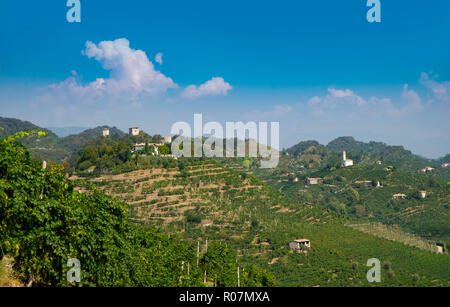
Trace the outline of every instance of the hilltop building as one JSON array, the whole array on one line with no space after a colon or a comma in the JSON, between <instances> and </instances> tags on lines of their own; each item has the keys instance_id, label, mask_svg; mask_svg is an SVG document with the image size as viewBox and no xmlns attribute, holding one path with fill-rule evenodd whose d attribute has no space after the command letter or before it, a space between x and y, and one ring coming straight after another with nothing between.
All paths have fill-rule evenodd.
<instances>
[{"instance_id":1,"label":"hilltop building","mask_svg":"<svg viewBox=\"0 0 450 307\"><path fill-rule=\"evenodd\" d=\"M147 143L150 147L153 147L153 155L159 156L159 150L158 146L162 146L164 144L160 143ZM133 145L133 149L132 152L140 151L145 149L146 143L136 143L137 144Z\"/></svg>"},{"instance_id":2,"label":"hilltop building","mask_svg":"<svg viewBox=\"0 0 450 307\"><path fill-rule=\"evenodd\" d=\"M346 151L343 151L342 156L342 166L344 167L353 166L353 160L349 159L347 159L346 155Z\"/></svg>"},{"instance_id":3,"label":"hilltop building","mask_svg":"<svg viewBox=\"0 0 450 307\"><path fill-rule=\"evenodd\" d=\"M103 128L103 137L106 137L110 135L110 130L107 128Z\"/></svg>"},{"instance_id":4,"label":"hilltop building","mask_svg":"<svg viewBox=\"0 0 450 307\"><path fill-rule=\"evenodd\" d=\"M138 127L132 127L130 128L129 129L129 134L135 136L139 135L140 132Z\"/></svg>"},{"instance_id":5,"label":"hilltop building","mask_svg":"<svg viewBox=\"0 0 450 307\"><path fill-rule=\"evenodd\" d=\"M168 144L171 143L172 143L172 136L165 136L164 139L164 143Z\"/></svg>"}]
</instances>

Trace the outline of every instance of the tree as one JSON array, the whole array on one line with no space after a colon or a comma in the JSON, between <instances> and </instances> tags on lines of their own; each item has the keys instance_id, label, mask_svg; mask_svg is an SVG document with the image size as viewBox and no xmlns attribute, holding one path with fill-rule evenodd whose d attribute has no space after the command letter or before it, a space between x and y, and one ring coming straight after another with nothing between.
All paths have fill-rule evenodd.
<instances>
[{"instance_id":1,"label":"tree","mask_svg":"<svg viewBox=\"0 0 450 307\"><path fill-rule=\"evenodd\" d=\"M166 144L163 145L158 147L159 153L163 155L171 154L170 153L170 149L168 145Z\"/></svg>"}]
</instances>

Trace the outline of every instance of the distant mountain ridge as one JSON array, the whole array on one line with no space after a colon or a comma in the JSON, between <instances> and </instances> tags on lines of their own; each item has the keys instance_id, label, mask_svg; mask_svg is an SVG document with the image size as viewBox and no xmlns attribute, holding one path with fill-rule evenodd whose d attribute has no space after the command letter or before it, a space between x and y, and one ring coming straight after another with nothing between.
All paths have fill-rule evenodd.
<instances>
[{"instance_id":1,"label":"distant mountain ridge","mask_svg":"<svg viewBox=\"0 0 450 307\"><path fill-rule=\"evenodd\" d=\"M58 135L49 129L40 127L28 121L25 121L13 118L6 118L0 117L0 127L4 128L4 130L0 130L0 137L7 137L20 131L36 130L46 132L46 136L37 136L35 135L24 138L21 142L28 147L31 153L37 158L50 161L61 162L69 158L72 153L80 149L90 140L96 137L101 136L104 128L108 128L110 131L110 135L116 135L123 136L125 133L116 127L102 126L82 131L81 133L69 135L65 137L58 137Z\"/></svg>"},{"instance_id":2,"label":"distant mountain ridge","mask_svg":"<svg viewBox=\"0 0 450 307\"><path fill-rule=\"evenodd\" d=\"M0 128L0 137L7 137L20 131L24 131L35 130L43 131L47 133L47 135L53 136L57 136L55 133L48 129L40 127L28 121L24 121L19 119L11 118L6 118L0 117L0 125L3 129L2 131Z\"/></svg>"},{"instance_id":3,"label":"distant mountain ridge","mask_svg":"<svg viewBox=\"0 0 450 307\"><path fill-rule=\"evenodd\" d=\"M285 150L287 153L295 157L306 158L319 164L335 164L339 162L338 159L342 151L346 151L348 157L358 162L365 161L378 161L411 171L416 171L427 166L438 167L443 163L447 163L450 159L450 154L440 159L428 159L414 154L402 146L394 146L388 145L382 142L371 141L367 143L359 141L350 136L340 137L333 140L325 146L314 140L303 141Z\"/></svg>"},{"instance_id":4,"label":"distant mountain ridge","mask_svg":"<svg viewBox=\"0 0 450 307\"><path fill-rule=\"evenodd\" d=\"M65 137L71 135L78 134L82 132L91 128L92 127L47 127L47 129L52 131L53 132L59 137Z\"/></svg>"},{"instance_id":5,"label":"distant mountain ridge","mask_svg":"<svg viewBox=\"0 0 450 307\"><path fill-rule=\"evenodd\" d=\"M115 127L110 127L105 125L103 126L99 126L95 128L88 129L78 134L75 134L64 137L61 141L61 144L70 150L75 151L83 147L86 143L88 141L99 136L103 136L103 129L106 128L110 130L110 136L116 135L121 136L125 135L125 133L119 129Z\"/></svg>"}]
</instances>

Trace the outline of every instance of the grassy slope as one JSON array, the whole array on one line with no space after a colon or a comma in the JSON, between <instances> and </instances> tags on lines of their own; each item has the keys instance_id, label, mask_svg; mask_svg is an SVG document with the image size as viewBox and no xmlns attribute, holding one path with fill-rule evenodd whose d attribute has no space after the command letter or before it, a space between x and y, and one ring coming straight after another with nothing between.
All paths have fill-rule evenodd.
<instances>
[{"instance_id":1,"label":"grassy slope","mask_svg":"<svg viewBox=\"0 0 450 307\"><path fill-rule=\"evenodd\" d=\"M177 233L190 240L222 240L231 242L245 262L259 264L274 272L281 286L309 286L370 285L365 279L365 262L372 257L391 262L395 277L389 279L384 271L381 285L449 285L450 267L450 256L433 254L419 249L373 236L344 226L340 219L317 207L309 207L300 202L294 201L252 177L207 162L187 167L190 177L182 178L179 169L162 169L144 170L92 179L98 188L121 198L130 204L130 216L137 222L155 224L165 228L168 232ZM286 245L291 239L307 236L312 242L312 250L307 254L292 253ZM90 185L78 180L76 183L85 189ZM413 274L418 274L420 278L418 282L413 282ZM359 270L355 269L353 262L357 262Z\"/></svg>"}]
</instances>

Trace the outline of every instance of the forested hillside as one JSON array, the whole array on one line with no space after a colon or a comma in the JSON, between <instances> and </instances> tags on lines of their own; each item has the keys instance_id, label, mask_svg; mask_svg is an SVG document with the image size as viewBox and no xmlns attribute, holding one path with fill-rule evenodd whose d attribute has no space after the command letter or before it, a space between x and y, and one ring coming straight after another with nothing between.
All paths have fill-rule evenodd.
<instances>
[{"instance_id":1,"label":"forested hillside","mask_svg":"<svg viewBox=\"0 0 450 307\"><path fill-rule=\"evenodd\" d=\"M61 138L59 137L49 129L42 128L29 122L11 118L4 118L0 117L0 127L5 128L0 131L0 137L7 137L21 131L37 130L47 133L41 136L35 135L26 136L20 140L27 147L34 157L43 160L61 163L68 160L73 153L83 148L88 141L94 138L102 135L103 128L109 128L111 137L116 135L121 136L125 134L125 133L115 127L101 126L92 129L88 129L78 134L68 136Z\"/></svg>"}]
</instances>

